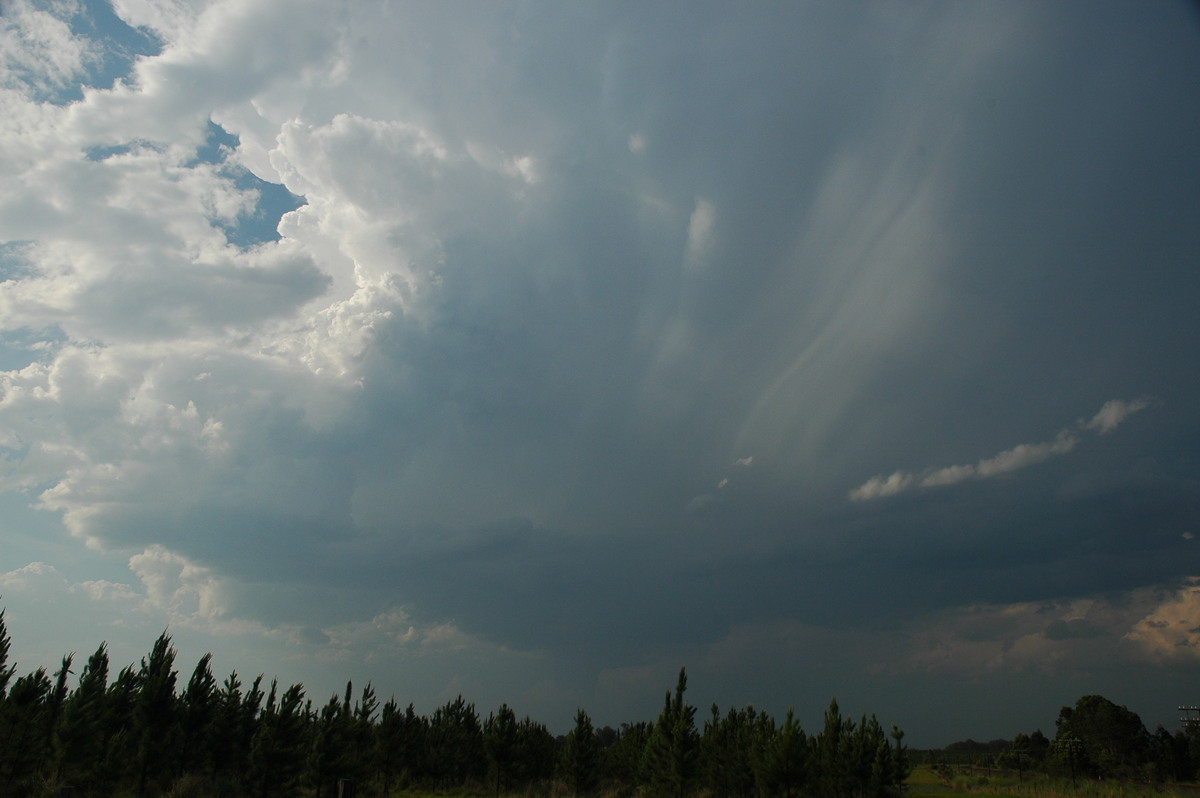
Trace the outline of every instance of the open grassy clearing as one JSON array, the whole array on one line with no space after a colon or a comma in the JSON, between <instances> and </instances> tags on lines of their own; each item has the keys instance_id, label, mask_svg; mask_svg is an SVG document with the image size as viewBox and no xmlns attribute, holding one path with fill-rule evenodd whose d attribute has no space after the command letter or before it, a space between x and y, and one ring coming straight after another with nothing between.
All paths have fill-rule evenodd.
<instances>
[{"instance_id":1,"label":"open grassy clearing","mask_svg":"<svg viewBox=\"0 0 1200 798\"><path fill-rule=\"evenodd\" d=\"M1200 798L1200 785L1159 785L1107 780L1096 781L1080 779L1074 784L1069 780L1028 772L1019 778L1016 773L967 769L940 772L931 767L916 767L906 782L908 793L919 798L988 798L992 796L1024 796L1028 798Z\"/></svg>"}]
</instances>

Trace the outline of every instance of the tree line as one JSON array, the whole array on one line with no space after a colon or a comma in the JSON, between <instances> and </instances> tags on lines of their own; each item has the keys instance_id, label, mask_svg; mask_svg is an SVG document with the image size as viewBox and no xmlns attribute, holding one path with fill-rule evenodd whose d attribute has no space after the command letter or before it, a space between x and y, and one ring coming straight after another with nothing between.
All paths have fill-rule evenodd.
<instances>
[{"instance_id":1,"label":"tree line","mask_svg":"<svg viewBox=\"0 0 1200 798\"><path fill-rule=\"evenodd\" d=\"M704 791L718 798L810 795L819 798L878 798L898 794L910 768L902 732L894 726L887 733L874 717L846 718L833 700L819 732L807 736L790 711L782 722L750 706L721 713L716 705L698 727L695 708L686 701L687 674L683 668L657 719L595 729L586 710L578 709L571 732L557 739L541 724L503 704L484 718L462 695L424 716L390 699L382 703L370 684L355 693L351 684L323 704L314 703L300 683L285 687L259 676L245 683L235 671L219 683L211 670L211 653L202 657L185 683L181 683L169 634L164 631L137 667L130 665L111 676L107 647L102 643L80 668L72 685L74 655L65 656L56 672L40 668L19 678L8 661L11 641L0 609L0 797L55 795L69 785L77 796L221 796L245 798L304 795L331 798L352 783L358 796L388 796L405 788L485 790L496 795L518 793L592 795L602 790L681 798Z\"/></svg>"},{"instance_id":2,"label":"tree line","mask_svg":"<svg viewBox=\"0 0 1200 798\"><path fill-rule=\"evenodd\" d=\"M1148 731L1137 713L1095 694L1080 697L1074 705L1061 707L1056 721L1054 738L1048 737L1039 729L1029 733L1018 733L1012 740L998 739L985 743L967 740L952 744L932 756L944 762L958 759L976 764L984 763L1023 774L1028 771L1070 778L1104 778L1157 782L1195 782L1200 776L1200 723L1185 724L1185 728L1172 732L1159 725L1154 732Z\"/></svg>"}]
</instances>

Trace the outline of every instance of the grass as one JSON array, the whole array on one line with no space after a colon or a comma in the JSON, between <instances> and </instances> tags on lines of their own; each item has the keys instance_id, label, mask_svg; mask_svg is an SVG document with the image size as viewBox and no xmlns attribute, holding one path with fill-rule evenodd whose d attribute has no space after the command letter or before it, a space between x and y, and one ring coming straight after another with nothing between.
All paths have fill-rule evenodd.
<instances>
[{"instance_id":1,"label":"grass","mask_svg":"<svg viewBox=\"0 0 1200 798\"><path fill-rule=\"evenodd\" d=\"M1026 772L1020 780L1016 774L1005 771L955 770L939 772L930 767L916 767L906 782L910 794L917 798L1038 798L1198 798L1200 794L1194 786L1180 785L1154 785L1111 780L1095 781L1080 779L1074 784L1068 779L1054 778L1042 774Z\"/></svg>"}]
</instances>

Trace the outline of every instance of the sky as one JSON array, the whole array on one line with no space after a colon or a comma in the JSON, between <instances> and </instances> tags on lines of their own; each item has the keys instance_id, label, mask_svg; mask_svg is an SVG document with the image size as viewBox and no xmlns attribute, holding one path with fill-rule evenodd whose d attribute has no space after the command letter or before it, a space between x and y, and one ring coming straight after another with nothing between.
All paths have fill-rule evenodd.
<instances>
[{"instance_id":1,"label":"sky","mask_svg":"<svg viewBox=\"0 0 1200 798\"><path fill-rule=\"evenodd\" d=\"M1200 702L1200 102L1200 9L1182 2L645 2L292 0L0 0L0 592L19 674L107 642L115 667L135 662L169 629L183 680L206 651L216 672L302 682L318 703L353 681L426 714L460 694L485 714L504 702L563 733L580 706L600 725L653 719L683 665L693 705L794 710L810 731L833 696L845 712L899 725L914 748L1052 730L1059 708L1096 692L1173 731L1180 705Z\"/></svg>"}]
</instances>

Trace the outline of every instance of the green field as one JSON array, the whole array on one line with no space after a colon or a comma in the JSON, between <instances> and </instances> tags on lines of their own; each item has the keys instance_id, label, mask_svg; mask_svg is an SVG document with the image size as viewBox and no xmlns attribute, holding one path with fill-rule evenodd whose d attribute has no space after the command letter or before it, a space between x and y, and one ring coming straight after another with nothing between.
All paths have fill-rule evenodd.
<instances>
[{"instance_id":1,"label":"green field","mask_svg":"<svg viewBox=\"0 0 1200 798\"><path fill-rule=\"evenodd\" d=\"M1053 778L1028 772L1020 779L1016 773L968 768L956 768L938 772L934 767L916 767L906 782L907 792L915 798L988 798L995 796L1026 796L1030 798L1200 798L1200 787L1193 785L1154 785L1108 780L1097 781L1081 779L1074 784L1068 779Z\"/></svg>"}]
</instances>

